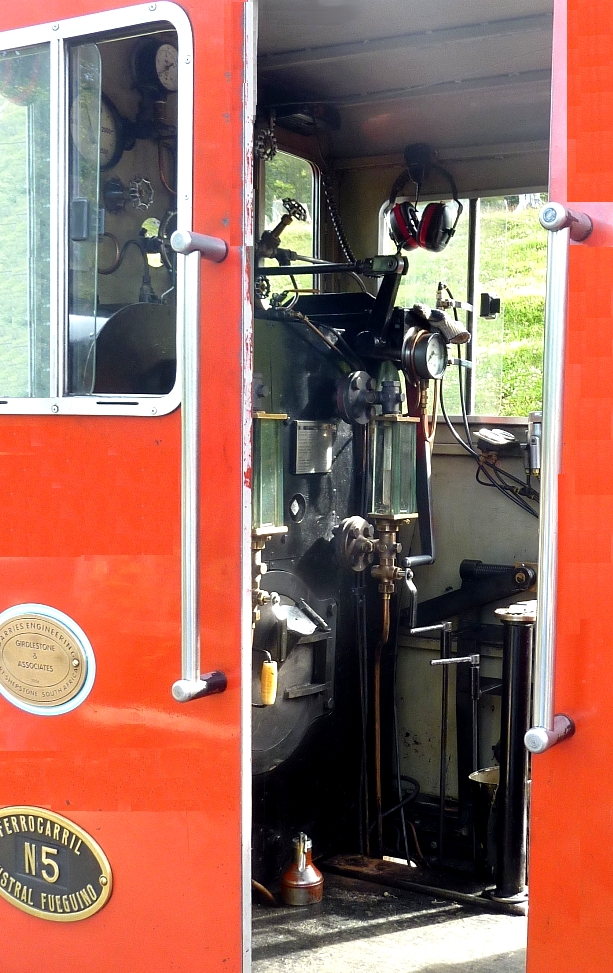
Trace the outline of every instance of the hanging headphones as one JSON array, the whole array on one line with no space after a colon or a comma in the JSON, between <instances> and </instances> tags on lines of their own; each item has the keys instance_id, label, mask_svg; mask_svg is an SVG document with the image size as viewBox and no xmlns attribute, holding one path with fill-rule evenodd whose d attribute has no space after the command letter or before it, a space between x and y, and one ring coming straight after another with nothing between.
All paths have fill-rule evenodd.
<instances>
[{"instance_id":1,"label":"hanging headphones","mask_svg":"<svg viewBox=\"0 0 613 973\"><path fill-rule=\"evenodd\" d=\"M423 144L407 146L404 152L406 167L395 182L390 195L388 217L390 236L399 249L412 250L420 247L433 252L441 252L453 237L463 208L458 198L456 183L450 173L434 162L432 148ZM451 202L430 203L426 205L420 218L417 208L418 198L422 183L432 170L440 172L450 184L453 198ZM397 196L401 193L409 178L417 187L415 203L408 201L396 202Z\"/></svg>"}]
</instances>

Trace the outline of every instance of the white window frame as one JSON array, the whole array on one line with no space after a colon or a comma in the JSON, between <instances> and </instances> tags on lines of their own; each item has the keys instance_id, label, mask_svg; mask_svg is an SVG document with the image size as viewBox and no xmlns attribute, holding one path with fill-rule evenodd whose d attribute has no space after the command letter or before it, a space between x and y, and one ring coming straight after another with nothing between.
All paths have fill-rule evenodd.
<instances>
[{"instance_id":1,"label":"white window frame","mask_svg":"<svg viewBox=\"0 0 613 973\"><path fill-rule=\"evenodd\" d=\"M50 75L51 132L50 155L51 188L50 225L50 397L0 397L0 414L105 415L160 416L174 411L181 403L183 349L184 333L198 328L198 300L189 300L189 277L193 279L187 258L177 255L177 298L176 305L177 371L173 388L165 395L139 394L135 395L119 394L70 395L65 390L65 372L68 343L68 290L67 257L68 240L67 181L69 144L68 127L68 54L70 44L80 38L93 41L97 35L111 35L118 31L168 23L177 33L179 54L178 75L179 92L177 126L177 225L187 229L192 227L194 62L192 29L185 10L169 0L161 0L157 3L136 5L0 33L0 50L18 49L49 43L51 68Z\"/></svg>"}]
</instances>

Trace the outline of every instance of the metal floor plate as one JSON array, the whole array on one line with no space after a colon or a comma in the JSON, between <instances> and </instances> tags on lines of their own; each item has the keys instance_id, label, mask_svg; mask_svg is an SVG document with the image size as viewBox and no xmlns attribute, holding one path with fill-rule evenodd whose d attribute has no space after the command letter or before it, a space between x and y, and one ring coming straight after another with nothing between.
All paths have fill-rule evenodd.
<instances>
[{"instance_id":1,"label":"metal floor plate","mask_svg":"<svg viewBox=\"0 0 613 973\"><path fill-rule=\"evenodd\" d=\"M522 916L491 914L453 902L336 875L324 874L324 900L319 905L297 908L253 905L253 973L383 973L473 973L525 973L526 918Z\"/></svg>"}]
</instances>

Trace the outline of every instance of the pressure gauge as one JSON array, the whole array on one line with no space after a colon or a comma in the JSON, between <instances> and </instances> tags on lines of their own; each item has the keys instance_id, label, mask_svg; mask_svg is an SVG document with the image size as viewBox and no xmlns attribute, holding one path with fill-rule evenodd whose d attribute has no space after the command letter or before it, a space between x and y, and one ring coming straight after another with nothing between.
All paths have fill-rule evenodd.
<instances>
[{"instance_id":1,"label":"pressure gauge","mask_svg":"<svg viewBox=\"0 0 613 973\"><path fill-rule=\"evenodd\" d=\"M447 347L445 339L441 333L437 331L431 332L414 328L407 331L404 341L401 355L403 368L409 380L415 383L420 380L426 380L441 379L447 366Z\"/></svg>"},{"instance_id":2,"label":"pressure gauge","mask_svg":"<svg viewBox=\"0 0 613 973\"><path fill-rule=\"evenodd\" d=\"M161 94L178 91L178 52L176 47L171 43L150 38L146 38L137 43L132 53L131 65L134 82L136 87L143 91Z\"/></svg>"},{"instance_id":3,"label":"pressure gauge","mask_svg":"<svg viewBox=\"0 0 613 973\"><path fill-rule=\"evenodd\" d=\"M99 164L100 171L105 171L114 167L120 159L126 146L125 131L125 123L112 101L106 95L99 96L95 90L82 89L73 101L70 110L70 130L73 142L82 157L93 164Z\"/></svg>"}]
</instances>

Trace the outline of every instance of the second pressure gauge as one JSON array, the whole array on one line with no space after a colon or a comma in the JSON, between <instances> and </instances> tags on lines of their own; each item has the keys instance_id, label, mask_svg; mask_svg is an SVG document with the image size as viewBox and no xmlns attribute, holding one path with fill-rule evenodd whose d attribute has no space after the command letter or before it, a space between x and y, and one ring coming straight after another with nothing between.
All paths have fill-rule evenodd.
<instances>
[{"instance_id":1,"label":"second pressure gauge","mask_svg":"<svg viewBox=\"0 0 613 973\"><path fill-rule=\"evenodd\" d=\"M157 94L163 94L177 91L178 85L178 52L176 47L171 43L152 38L146 38L137 43L132 53L131 64L132 74L135 86L142 91Z\"/></svg>"},{"instance_id":2,"label":"second pressure gauge","mask_svg":"<svg viewBox=\"0 0 613 973\"><path fill-rule=\"evenodd\" d=\"M447 366L447 350L446 341L439 331L431 332L425 330L409 329L405 337L402 350L402 363L404 371L412 381L440 379L443 375Z\"/></svg>"},{"instance_id":3,"label":"second pressure gauge","mask_svg":"<svg viewBox=\"0 0 613 973\"><path fill-rule=\"evenodd\" d=\"M72 103L70 109L70 130L72 139L80 154L86 161L99 165L101 171L106 171L115 166L121 157L125 148L130 147L126 142L126 124L111 100L107 97L89 89L82 89Z\"/></svg>"}]
</instances>

